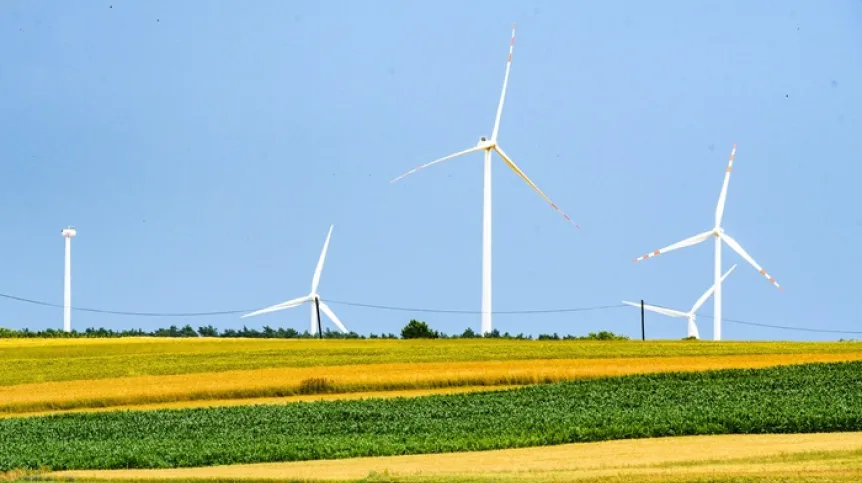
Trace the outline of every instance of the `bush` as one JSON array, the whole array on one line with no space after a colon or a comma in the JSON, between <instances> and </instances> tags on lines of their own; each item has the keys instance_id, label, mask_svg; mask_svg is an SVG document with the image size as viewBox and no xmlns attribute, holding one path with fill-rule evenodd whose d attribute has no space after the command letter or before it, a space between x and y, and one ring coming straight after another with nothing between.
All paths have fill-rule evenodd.
<instances>
[{"instance_id":1,"label":"bush","mask_svg":"<svg viewBox=\"0 0 862 483\"><path fill-rule=\"evenodd\" d=\"M218 337L218 330L211 325L207 326L199 327L198 332L201 336L206 337Z\"/></svg>"},{"instance_id":2,"label":"bush","mask_svg":"<svg viewBox=\"0 0 862 483\"><path fill-rule=\"evenodd\" d=\"M420 321L413 319L401 330L401 337L404 339L434 339L439 338L439 334L437 331L433 331L424 321Z\"/></svg>"},{"instance_id":3,"label":"bush","mask_svg":"<svg viewBox=\"0 0 862 483\"><path fill-rule=\"evenodd\" d=\"M331 389L332 385L331 381L326 378L310 378L302 380L299 386L299 393L304 395L315 394L319 394L327 392Z\"/></svg>"}]
</instances>

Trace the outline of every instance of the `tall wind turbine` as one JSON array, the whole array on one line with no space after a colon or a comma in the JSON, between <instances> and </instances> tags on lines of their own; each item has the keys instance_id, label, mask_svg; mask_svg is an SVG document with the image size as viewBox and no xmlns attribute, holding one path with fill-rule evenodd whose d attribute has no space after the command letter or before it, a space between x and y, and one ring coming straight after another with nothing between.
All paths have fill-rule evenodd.
<instances>
[{"instance_id":1,"label":"tall wind turbine","mask_svg":"<svg viewBox=\"0 0 862 483\"><path fill-rule=\"evenodd\" d=\"M714 291L718 284L713 284L696 302L692 307L689 312L684 312L667 308L644 304L643 309L671 317L679 317L686 318L688 322L687 337L700 338L696 323L696 313L702 305ZM720 279L721 282L735 269L737 265L733 265ZM624 304L640 308L642 304L628 301L623 301Z\"/></svg>"},{"instance_id":2,"label":"tall wind turbine","mask_svg":"<svg viewBox=\"0 0 862 483\"><path fill-rule=\"evenodd\" d=\"M76 236L77 232L74 228L70 226L63 230L61 233L65 240L65 265L64 288L64 332L71 332L71 239Z\"/></svg>"},{"instance_id":3,"label":"tall wind turbine","mask_svg":"<svg viewBox=\"0 0 862 483\"><path fill-rule=\"evenodd\" d=\"M491 155L492 151L496 152L508 166L547 202L567 220L574 224L569 216L565 213L544 194L526 175L502 149L497 141L510 70L515 36L515 27L513 23L512 34L502 90L490 140L483 135L475 146L430 162L413 169L391 180L391 184L411 174L428 167L456 157L480 151L484 151L484 185L483 224L482 279L483 283L482 296L482 316L481 329L483 335L492 331L491 302L491 186Z\"/></svg>"},{"instance_id":4,"label":"tall wind turbine","mask_svg":"<svg viewBox=\"0 0 862 483\"><path fill-rule=\"evenodd\" d=\"M244 318L285 309L298 306L306 302L313 302L311 309L310 334L315 335L321 328L321 322L320 311L323 311L334 324L344 333L349 333L343 324L327 304L321 301L317 291L319 286L320 278L329 244L333 226L331 225L328 233L313 276L311 291L308 295L294 299L259 310L242 316Z\"/></svg>"},{"instance_id":5,"label":"tall wind turbine","mask_svg":"<svg viewBox=\"0 0 862 483\"><path fill-rule=\"evenodd\" d=\"M725 206L730 174L732 170L736 148L734 143L730 156L718 202L715 215L715 225L712 230L696 235L666 247L647 254L634 260L635 263L677 249L695 245L707 240L711 237L715 237L715 253L714 276L715 281L714 302L714 340L721 340L721 314L722 301L721 278L721 250L723 241L751 265L772 284L781 290L783 289L742 247L738 242L725 232L721 225Z\"/></svg>"}]
</instances>

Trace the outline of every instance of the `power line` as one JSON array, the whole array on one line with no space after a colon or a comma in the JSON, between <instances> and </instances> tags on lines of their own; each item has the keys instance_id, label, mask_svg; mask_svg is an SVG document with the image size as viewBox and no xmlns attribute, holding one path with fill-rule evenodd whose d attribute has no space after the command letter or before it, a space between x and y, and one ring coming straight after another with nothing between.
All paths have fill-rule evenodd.
<instances>
[{"instance_id":1,"label":"power line","mask_svg":"<svg viewBox=\"0 0 862 483\"><path fill-rule=\"evenodd\" d=\"M808 332L825 333L848 334L862 334L862 331L848 331L799 327L777 325L767 324L730 319L726 318L722 318L722 321L736 324L788 330ZM709 315L698 315L698 318L703 318L714 319L714 317ZM652 304L654 306L667 309L669 308L660 305Z\"/></svg>"},{"instance_id":2,"label":"power line","mask_svg":"<svg viewBox=\"0 0 862 483\"><path fill-rule=\"evenodd\" d=\"M250 312L257 309L220 311L202 312L149 312L117 311L92 308L76 307L72 307L71 310L96 313L127 316L150 317L201 317L223 315L232 315ZM63 305L41 301L5 294L0 294L0 298L8 299L35 305L59 308L63 308Z\"/></svg>"},{"instance_id":3,"label":"power line","mask_svg":"<svg viewBox=\"0 0 862 483\"><path fill-rule=\"evenodd\" d=\"M456 310L402 307L397 306L377 305L326 299L325 302L343 305L394 311L432 313L463 314L481 314L481 311L473 310ZM626 305L620 304L608 305L586 307L570 308L546 309L522 310L498 311L491 311L496 315L519 315L532 314L581 312L601 310L623 307Z\"/></svg>"},{"instance_id":4,"label":"power line","mask_svg":"<svg viewBox=\"0 0 862 483\"><path fill-rule=\"evenodd\" d=\"M819 329L799 327L775 325L751 322L746 321L722 318L722 321L732 323L745 325L788 330L811 332L845 334L862 334L862 331L848 331L824 329ZM702 315L701 318L713 318L712 316Z\"/></svg>"},{"instance_id":5,"label":"power line","mask_svg":"<svg viewBox=\"0 0 862 483\"><path fill-rule=\"evenodd\" d=\"M220 311L198 312L154 312L120 311L93 308L77 307L72 307L71 310L95 313L114 315L148 317L202 317L226 315L233 315L251 312L259 308ZM409 312L459 314L481 314L481 311L473 310L461 310L405 307L362 303L327 299L323 300L328 303L382 310ZM551 309L497 311L492 313L500 315L560 313L583 312L623 307L622 303L615 305L609 305L586 307ZM62 305L0 293L0 298L8 299L30 304L58 308L62 308Z\"/></svg>"},{"instance_id":6,"label":"power line","mask_svg":"<svg viewBox=\"0 0 862 483\"><path fill-rule=\"evenodd\" d=\"M154 312L120 311L72 306L72 310L86 312L113 315L140 317L205 317L242 314L252 312L258 308L234 310L195 312ZM481 314L481 311L473 310L442 309L407 307L325 299L328 303L372 309L405 312L474 315ZM582 307L547 309L496 311L491 313L498 315L531 315L557 313L573 313L605 310L626 307L624 304L614 304ZM849 331L775 325L723 318L724 322L784 330L821 333L848 334L860 335L862 331ZM0 298L3 298L29 304L63 309L63 305L0 293ZM713 318L708 315L700 315L701 318Z\"/></svg>"}]
</instances>

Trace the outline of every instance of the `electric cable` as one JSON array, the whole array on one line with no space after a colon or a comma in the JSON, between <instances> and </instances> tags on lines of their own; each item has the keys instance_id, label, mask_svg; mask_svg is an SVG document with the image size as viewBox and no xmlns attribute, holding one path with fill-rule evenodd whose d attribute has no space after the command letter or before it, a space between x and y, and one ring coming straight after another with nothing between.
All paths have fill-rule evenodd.
<instances>
[{"instance_id":1,"label":"electric cable","mask_svg":"<svg viewBox=\"0 0 862 483\"><path fill-rule=\"evenodd\" d=\"M258 308L234 310L191 312L153 312L123 311L71 306L71 310L101 314L140 317L184 317L189 318L234 315L252 312ZM481 311L469 310L423 308L363 303L329 299L323 299L328 303L380 310L407 312L473 315L481 314ZM520 315L587 312L614 309L628 306L624 304L590 306L550 309L536 309L497 311L491 311L495 315ZM727 318L723 318L724 322L775 329L821 333L848 334L860 335L862 331L853 331L824 329L767 324ZM63 305L1 293L0 298L35 305L58 308L63 308ZM707 315L700 315L701 318L713 318Z\"/></svg>"}]
</instances>

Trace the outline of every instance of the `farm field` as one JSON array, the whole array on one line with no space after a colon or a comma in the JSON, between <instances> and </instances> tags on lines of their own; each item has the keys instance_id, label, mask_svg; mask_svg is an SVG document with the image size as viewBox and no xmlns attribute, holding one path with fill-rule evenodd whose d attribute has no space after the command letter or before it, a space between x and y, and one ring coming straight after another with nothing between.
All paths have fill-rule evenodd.
<instances>
[{"instance_id":1,"label":"farm field","mask_svg":"<svg viewBox=\"0 0 862 483\"><path fill-rule=\"evenodd\" d=\"M325 393L293 396L229 399L196 400L143 404L134 404L118 406L84 408L16 413L0 413L0 418L27 417L62 414L141 410L178 409L259 405L276 405L302 402L373 399L404 398L446 394L456 394L481 391L490 391L514 389L521 386L461 386L427 389L399 390L344 393L329 394Z\"/></svg>"},{"instance_id":2,"label":"farm field","mask_svg":"<svg viewBox=\"0 0 862 483\"><path fill-rule=\"evenodd\" d=\"M434 340L315 340L125 338L118 339L0 339L0 386L41 382L102 379L148 375L172 375L288 367L308 367L377 364L565 359L614 359L619 358L794 354L837 354L862 352L862 342L758 342L652 341L647 344L637 341L530 341L482 339Z\"/></svg>"},{"instance_id":3,"label":"farm field","mask_svg":"<svg viewBox=\"0 0 862 483\"><path fill-rule=\"evenodd\" d=\"M133 468L165 468L415 454L441 453L556 445L566 443L688 435L833 432L862 430L862 361L825 364L809 364L756 369L634 375L530 386L512 390L410 398L378 399L177 410L90 413L0 420L0 448L15 448L16 452L0 455L0 470L51 468L57 470Z\"/></svg>"},{"instance_id":4,"label":"farm field","mask_svg":"<svg viewBox=\"0 0 862 483\"><path fill-rule=\"evenodd\" d=\"M370 364L362 365L360 370L351 365L269 368L253 370L168 375L134 376L122 378L64 381L0 386L0 416L24 415L32 413L81 409L121 409L144 405L169 407L173 404L211 406L222 399L232 405L244 399L249 403L270 402L274 399L319 394L384 393L390 391L438 390L447 388L511 386L643 373L698 371L731 368L755 368L789 364L862 360L862 352L845 353L696 356L639 357L604 359L553 359L535 360Z\"/></svg>"},{"instance_id":5,"label":"farm field","mask_svg":"<svg viewBox=\"0 0 862 483\"><path fill-rule=\"evenodd\" d=\"M727 482L767 482L858 481L862 476L862 432L843 433L696 436L568 444L549 447L441 454L357 458L349 459L153 470L70 471L45 474L44 478L62 481L72 477L77 481L222 481L235 480L258 481L351 481L458 482L498 481L525 482L565 481L610 483L628 481L669 482L694 481Z\"/></svg>"}]
</instances>

